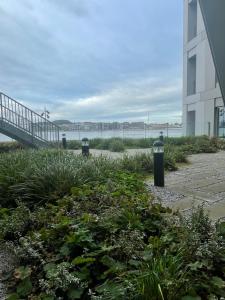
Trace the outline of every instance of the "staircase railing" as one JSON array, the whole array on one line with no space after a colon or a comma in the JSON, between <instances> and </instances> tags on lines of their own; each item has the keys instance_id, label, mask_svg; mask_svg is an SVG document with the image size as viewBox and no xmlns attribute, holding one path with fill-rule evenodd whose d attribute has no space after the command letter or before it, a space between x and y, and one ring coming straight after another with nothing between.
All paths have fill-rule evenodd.
<instances>
[{"instance_id":1,"label":"staircase railing","mask_svg":"<svg viewBox=\"0 0 225 300\"><path fill-rule=\"evenodd\" d=\"M23 105L15 100L0 92L0 120L8 123L14 126L27 133L33 137L43 142L53 144L59 144L59 127L45 118Z\"/></svg>"}]
</instances>

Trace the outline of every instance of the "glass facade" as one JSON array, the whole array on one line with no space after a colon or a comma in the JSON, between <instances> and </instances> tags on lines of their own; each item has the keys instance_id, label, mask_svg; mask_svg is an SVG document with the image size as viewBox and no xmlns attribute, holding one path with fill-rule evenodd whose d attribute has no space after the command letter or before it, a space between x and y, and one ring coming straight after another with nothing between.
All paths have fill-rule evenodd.
<instances>
[{"instance_id":1,"label":"glass facade","mask_svg":"<svg viewBox=\"0 0 225 300\"><path fill-rule=\"evenodd\" d=\"M225 138L225 108L223 107L218 107L218 137Z\"/></svg>"}]
</instances>

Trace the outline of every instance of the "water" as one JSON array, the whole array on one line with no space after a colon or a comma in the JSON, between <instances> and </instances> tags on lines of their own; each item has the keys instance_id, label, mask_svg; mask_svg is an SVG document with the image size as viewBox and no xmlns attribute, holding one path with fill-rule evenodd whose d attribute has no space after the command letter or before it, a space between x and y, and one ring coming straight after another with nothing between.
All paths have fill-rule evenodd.
<instances>
[{"instance_id":1,"label":"water","mask_svg":"<svg viewBox=\"0 0 225 300\"><path fill-rule=\"evenodd\" d=\"M161 131L163 132L164 136L167 136L167 129L162 130L160 129L155 129L153 130L117 130L95 131L67 131L65 132L61 131L60 134L60 139L62 138L62 134L65 133L66 135L67 140L80 140L85 137L89 139L98 138L109 138L113 137L128 138L143 138L158 137ZM171 137L179 137L183 135L182 128L169 128L168 132L168 136ZM4 135L0 134L0 142L10 141L14 141L12 139Z\"/></svg>"}]
</instances>

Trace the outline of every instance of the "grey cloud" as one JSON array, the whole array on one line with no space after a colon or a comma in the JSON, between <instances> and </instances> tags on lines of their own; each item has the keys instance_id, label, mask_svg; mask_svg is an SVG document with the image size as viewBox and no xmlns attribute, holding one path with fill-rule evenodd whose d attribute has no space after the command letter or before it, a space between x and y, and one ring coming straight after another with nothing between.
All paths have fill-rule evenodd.
<instances>
[{"instance_id":1,"label":"grey cloud","mask_svg":"<svg viewBox=\"0 0 225 300\"><path fill-rule=\"evenodd\" d=\"M178 63L174 64L174 55L169 54L173 51L171 44L164 40L161 48L161 37L156 42L155 38L160 32L151 32L151 26L148 15L141 9L141 24L133 23L130 13L135 15L135 2L140 9L140 2L136 0L130 5L128 0L124 0L123 6L127 10L121 10L121 1L81 0L0 0L0 58L1 62L0 75L0 90L38 110L42 110L44 105L50 106L53 118L63 118L82 120L103 118L108 119L144 118L147 111L154 112L157 117L174 114L181 110L181 82L170 79L179 77ZM150 45L152 35L154 39L155 46ZM168 53L164 48L164 44L168 44L169 49ZM101 14L96 10L97 4L100 8ZM129 11L132 6L134 11ZM142 0L148 5L148 1Z\"/></svg>"},{"instance_id":2,"label":"grey cloud","mask_svg":"<svg viewBox=\"0 0 225 300\"><path fill-rule=\"evenodd\" d=\"M90 97L78 99L64 100L61 105L52 107L53 115L56 118L61 118L64 116L71 120L85 120L85 116L88 115L90 120L98 120L99 118L107 120L121 119L141 119L146 118L147 113L149 112L155 120L160 118L168 121L169 116L174 118L176 116L180 115L181 108L179 104L181 101L181 81L179 80L168 81L161 79L157 80L157 79L136 78L136 80L127 81L123 83L119 82L119 88L115 87L98 95ZM176 120L180 121L179 116Z\"/></svg>"}]
</instances>

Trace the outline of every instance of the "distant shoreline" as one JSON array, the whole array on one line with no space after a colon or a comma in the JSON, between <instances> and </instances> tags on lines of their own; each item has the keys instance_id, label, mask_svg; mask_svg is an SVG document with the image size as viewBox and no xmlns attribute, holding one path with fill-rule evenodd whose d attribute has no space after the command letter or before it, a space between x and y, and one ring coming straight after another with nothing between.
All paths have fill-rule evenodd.
<instances>
[{"instance_id":1,"label":"distant shoreline","mask_svg":"<svg viewBox=\"0 0 225 300\"><path fill-rule=\"evenodd\" d=\"M167 127L154 127L139 129L141 128L133 128L115 129L110 129L108 128L104 129L104 128L100 130L93 129L89 130L91 129L66 129L62 128L59 126L60 127L60 131L64 131L67 132L67 131L71 132L75 131L76 132L93 132L110 131L119 131L117 132L126 131L146 131L163 130L171 129L176 130L181 130L184 128L180 126L180 127L171 126Z\"/></svg>"},{"instance_id":2,"label":"distant shoreline","mask_svg":"<svg viewBox=\"0 0 225 300\"><path fill-rule=\"evenodd\" d=\"M66 134L67 141L68 140L80 140L84 137L87 137L89 139L100 138L104 138L104 139L116 137L123 138L129 138L133 139L140 138L154 138L159 136L160 135L160 131L162 131L164 136L175 137L180 137L184 134L183 133L182 127L175 127L171 128L171 127L166 128L158 127L160 128L132 129L128 128L120 129L113 129L91 130L72 130L60 129L60 141L62 137L62 134ZM12 139L8 137L1 134L0 135L0 142L3 142L12 141Z\"/></svg>"}]
</instances>

